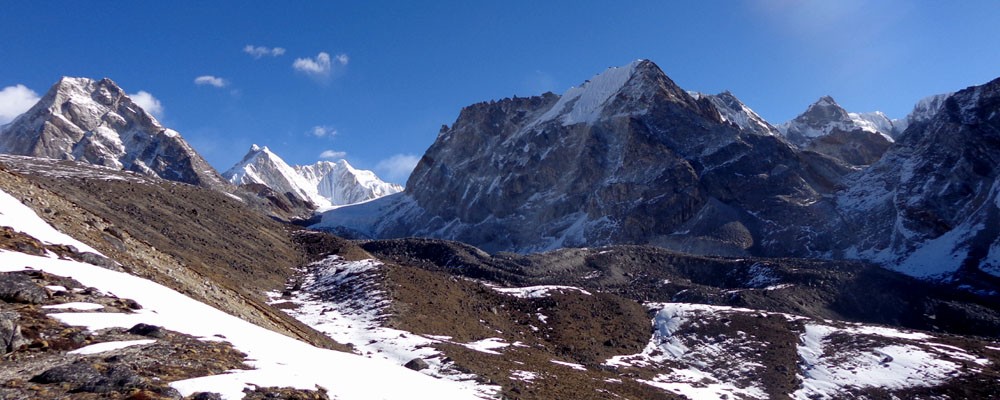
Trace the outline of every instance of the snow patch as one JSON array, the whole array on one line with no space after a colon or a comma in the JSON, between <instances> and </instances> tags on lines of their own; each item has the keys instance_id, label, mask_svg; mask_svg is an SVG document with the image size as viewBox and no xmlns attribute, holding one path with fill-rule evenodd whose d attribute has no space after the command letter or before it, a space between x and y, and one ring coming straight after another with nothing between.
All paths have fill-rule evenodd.
<instances>
[{"instance_id":1,"label":"snow patch","mask_svg":"<svg viewBox=\"0 0 1000 400\"><path fill-rule=\"evenodd\" d=\"M253 370L233 370L223 374L190 379L171 383L185 397L199 391L219 392L227 399L242 399L247 385L293 387L312 391L318 385L329 390L331 395L343 399L395 398L404 399L412 398L413 393L433 393L440 398L468 399L479 394L456 382L435 379L390 362L315 347L234 317L156 283L127 274L73 261L54 259L4 251L0 251L0 271L17 271L33 267L58 276L71 276L82 284L125 298L132 298L144 306L131 314L111 313L66 313L49 315L64 323L96 330L114 327L127 328L139 323L151 324L202 338L223 337L237 349L247 354ZM370 385L373 376L393 382L393 385Z\"/></svg>"},{"instance_id":2,"label":"snow patch","mask_svg":"<svg viewBox=\"0 0 1000 400\"><path fill-rule=\"evenodd\" d=\"M586 367L580 364L568 362L557 360L551 360L549 361L555 364L564 366L569 367L576 370L583 371L587 371Z\"/></svg>"},{"instance_id":3,"label":"snow patch","mask_svg":"<svg viewBox=\"0 0 1000 400\"><path fill-rule=\"evenodd\" d=\"M534 286L517 288L505 288L493 287L494 290L500 293L519 298L542 298L551 296L553 292L559 293L568 292L577 292L586 295L592 295L591 293L581 288L569 286L547 285L542 285L538 286Z\"/></svg>"},{"instance_id":4,"label":"snow patch","mask_svg":"<svg viewBox=\"0 0 1000 400\"><path fill-rule=\"evenodd\" d=\"M70 310L90 311L99 310L104 308L104 306L99 304L82 302L69 302L71 303L66 303L51 305L42 306L43 309Z\"/></svg>"},{"instance_id":5,"label":"snow patch","mask_svg":"<svg viewBox=\"0 0 1000 400\"><path fill-rule=\"evenodd\" d=\"M571 88L565 92L554 106L537 120L535 125L561 117L561 122L565 126L581 123L592 123L600 117L603 110L603 106L610 101L613 96L620 91L629 80L642 60L637 60L623 67L613 67L592 78L581 86Z\"/></svg>"},{"instance_id":6,"label":"snow patch","mask_svg":"<svg viewBox=\"0 0 1000 400\"><path fill-rule=\"evenodd\" d=\"M19 200L0 189L0 226L10 227L17 231L33 237L46 244L53 245L65 245L74 247L78 252L88 252L103 256L99 251L57 230L43 220L30 208L24 205Z\"/></svg>"},{"instance_id":7,"label":"snow patch","mask_svg":"<svg viewBox=\"0 0 1000 400\"><path fill-rule=\"evenodd\" d=\"M98 343L86 346L79 349L68 352L68 354L79 355L88 355L101 353L125 348L135 346L151 344L157 341L153 339L143 339L141 340L118 341Z\"/></svg>"}]
</instances>

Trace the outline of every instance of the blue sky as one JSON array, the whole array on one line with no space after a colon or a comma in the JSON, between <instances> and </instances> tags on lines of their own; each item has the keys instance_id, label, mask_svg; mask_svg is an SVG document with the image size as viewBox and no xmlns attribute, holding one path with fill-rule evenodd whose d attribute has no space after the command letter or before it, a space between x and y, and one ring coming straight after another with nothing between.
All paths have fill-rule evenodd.
<instances>
[{"instance_id":1,"label":"blue sky","mask_svg":"<svg viewBox=\"0 0 1000 400\"><path fill-rule=\"evenodd\" d=\"M146 99L159 101L161 122L178 131L221 172L239 160L253 142L268 146L292 164L312 163L325 156L343 156L356 166L374 170L396 183L405 181L407 169L433 142L442 124L452 124L463 106L492 99L563 91L612 66L623 65L639 57L652 60L685 89L713 93L728 89L773 124L791 119L819 97L829 94L850 111L881 111L900 118L923 96L960 89L1000 77L1000 1L711 1L694 2L668 1L504 1L226 2L188 1L72 2L4 1L0 22L0 122L33 92L40 96L61 76L110 77L130 93L146 92Z\"/></svg>"}]
</instances>

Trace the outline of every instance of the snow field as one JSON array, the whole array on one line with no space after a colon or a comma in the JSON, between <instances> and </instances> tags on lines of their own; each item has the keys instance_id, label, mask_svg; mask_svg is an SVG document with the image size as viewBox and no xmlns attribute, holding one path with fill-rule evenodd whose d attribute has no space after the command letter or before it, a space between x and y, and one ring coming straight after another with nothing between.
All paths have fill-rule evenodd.
<instances>
[{"instance_id":1,"label":"snow field","mask_svg":"<svg viewBox=\"0 0 1000 400\"><path fill-rule=\"evenodd\" d=\"M107 294L136 301L144 307L131 314L80 312L48 314L62 322L94 331L109 328L129 328L140 322L210 340L224 340L246 354L252 370L235 370L222 374L174 382L170 385L186 396L203 391L221 393L225 399L240 399L244 397L243 389L254 385L264 387L275 386L314 390L318 387L326 388L332 397L342 399L411 399L415 393L433 393L439 399L466 399L482 397L480 393L458 382L434 378L408 369L384 359L364 357L315 347L237 318L154 282L131 275L80 262L43 257L0 250L0 273L34 269L55 275L74 278L83 285L97 288ZM54 244L68 244L97 253L93 249L54 229L19 201L0 191L0 225L8 226ZM139 345L134 342L95 345L78 350L84 352L101 352L115 346Z\"/></svg>"}]
</instances>

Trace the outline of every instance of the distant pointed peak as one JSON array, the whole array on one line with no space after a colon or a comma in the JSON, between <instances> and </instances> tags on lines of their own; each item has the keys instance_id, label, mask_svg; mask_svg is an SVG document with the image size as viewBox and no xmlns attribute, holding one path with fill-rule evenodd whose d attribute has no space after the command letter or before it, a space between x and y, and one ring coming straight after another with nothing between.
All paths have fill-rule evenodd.
<instances>
[{"instance_id":1,"label":"distant pointed peak","mask_svg":"<svg viewBox=\"0 0 1000 400\"><path fill-rule=\"evenodd\" d=\"M77 86L89 84L95 81L89 78L83 77L78 77L62 76L56 85L58 86L69 85Z\"/></svg>"},{"instance_id":2,"label":"distant pointed peak","mask_svg":"<svg viewBox=\"0 0 1000 400\"><path fill-rule=\"evenodd\" d=\"M830 96L826 95L821 97L814 103L814 105L821 106L839 106L835 100Z\"/></svg>"}]
</instances>

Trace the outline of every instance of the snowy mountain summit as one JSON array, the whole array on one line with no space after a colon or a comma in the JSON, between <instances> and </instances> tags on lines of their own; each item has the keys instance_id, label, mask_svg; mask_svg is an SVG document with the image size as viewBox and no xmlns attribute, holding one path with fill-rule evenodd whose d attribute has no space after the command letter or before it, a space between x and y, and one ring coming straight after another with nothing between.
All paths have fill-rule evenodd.
<instances>
[{"instance_id":1,"label":"snowy mountain summit","mask_svg":"<svg viewBox=\"0 0 1000 400\"><path fill-rule=\"evenodd\" d=\"M824 96L808 107L806 111L792 120L778 126L778 130L791 143L801 148L827 155L853 165L870 165L879 159L891 145L896 131L892 121L882 112L858 113L850 113L843 109L831 96Z\"/></svg>"},{"instance_id":2,"label":"snowy mountain summit","mask_svg":"<svg viewBox=\"0 0 1000 400\"><path fill-rule=\"evenodd\" d=\"M301 166L291 166L268 148L254 144L240 162L225 172L223 176L232 183L239 185L255 183L264 185L280 193L293 196L301 200L311 202L316 208L327 209L331 207L362 202L402 191L401 186L384 182L371 171L354 169L345 159L335 162L321 161L313 165Z\"/></svg>"},{"instance_id":3,"label":"snowy mountain summit","mask_svg":"<svg viewBox=\"0 0 1000 400\"><path fill-rule=\"evenodd\" d=\"M73 160L211 188L222 188L226 184L210 165L175 131L164 127L150 114L137 105L120 87L108 78L97 81L91 79L64 77L50 89L42 99L25 113L0 129L0 153L56 159Z\"/></svg>"},{"instance_id":4,"label":"snowy mountain summit","mask_svg":"<svg viewBox=\"0 0 1000 400\"><path fill-rule=\"evenodd\" d=\"M560 95L551 94L478 103L464 108L453 125L443 130L413 171L404 194L326 213L318 227L369 237L425 236L463 241L487 250L529 252L556 248L617 243L643 244L650 243L685 251L710 251L716 254L742 254L756 242L770 235L769 228L753 218L789 218L798 212L810 213L803 205L815 203L833 179L819 175L839 173L839 166L824 166L830 160L812 160L817 154L796 155L788 144L773 134L773 129L731 94L719 95L718 101L682 90L652 61L638 60L623 66L610 68ZM797 211L781 210L773 204L794 206ZM690 232L695 239L674 232Z\"/></svg>"},{"instance_id":5,"label":"snowy mountain summit","mask_svg":"<svg viewBox=\"0 0 1000 400\"><path fill-rule=\"evenodd\" d=\"M725 91L715 95L709 95L692 91L687 92L693 97L697 99L705 98L709 100L718 110L723 121L731 123L736 125L745 131L762 135L778 135L778 129L766 121L729 91Z\"/></svg>"}]
</instances>

